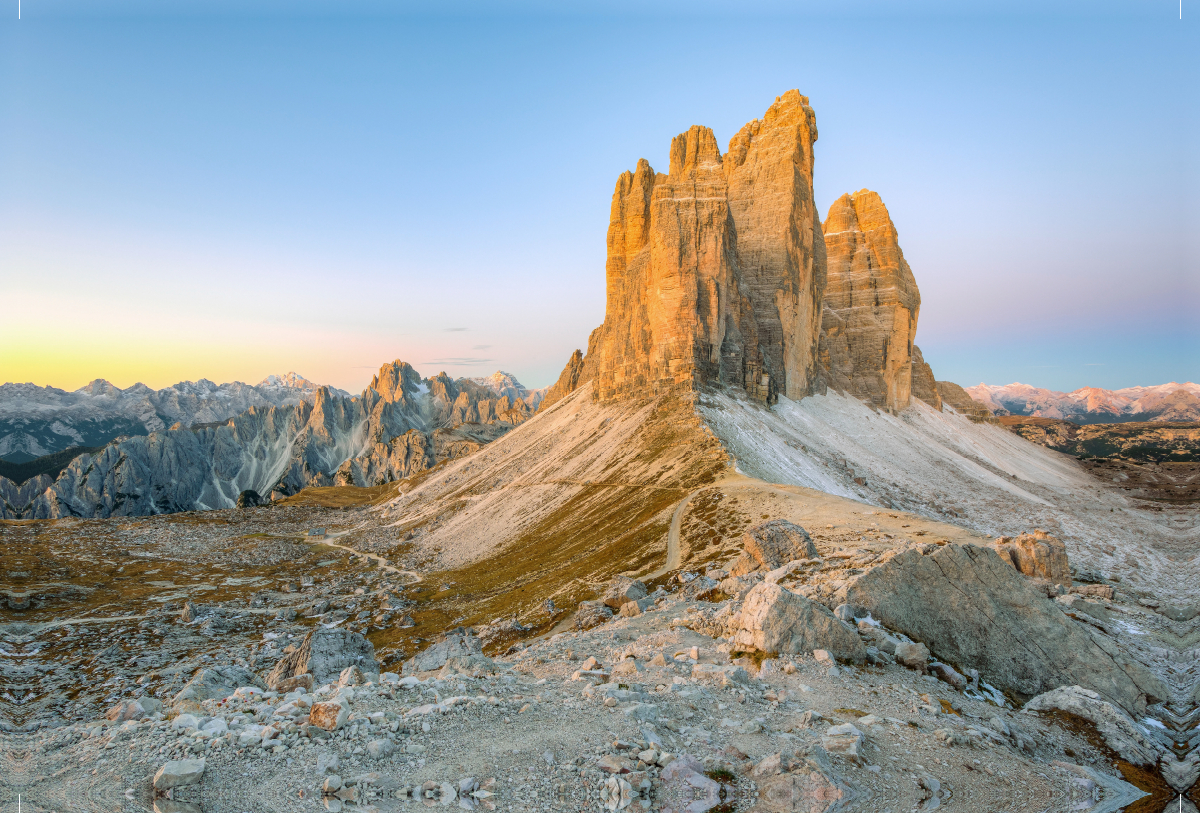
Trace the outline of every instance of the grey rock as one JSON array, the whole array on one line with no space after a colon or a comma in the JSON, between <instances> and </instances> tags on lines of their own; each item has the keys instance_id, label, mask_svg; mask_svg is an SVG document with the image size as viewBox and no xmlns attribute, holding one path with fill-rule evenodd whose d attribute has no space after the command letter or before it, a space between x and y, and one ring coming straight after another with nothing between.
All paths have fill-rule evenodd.
<instances>
[{"instance_id":1,"label":"grey rock","mask_svg":"<svg viewBox=\"0 0 1200 813\"><path fill-rule=\"evenodd\" d=\"M533 415L526 404L464 379L453 380L443 374L423 380L410 365L399 361L385 365L357 399L326 387L317 388L301 398L290 395L278 403L260 399L235 410L190 417L169 427L156 418L154 425L125 427L119 434L133 434L73 460L51 484L39 483L37 493L29 496L16 486L0 484L4 515L16 518L45 518L134 516L250 505L251 495L292 494L307 486L376 485L405 477L482 447ZM13 385L0 386L2 397Z\"/></svg>"},{"instance_id":2,"label":"grey rock","mask_svg":"<svg viewBox=\"0 0 1200 813\"><path fill-rule=\"evenodd\" d=\"M1148 700L1167 698L1168 690L1144 667L1129 660L1113 646L1068 617L992 549L973 545L950 544L941 547L909 550L858 577L846 588L845 601L866 607L884 625L927 644L942 660L974 666L995 686L1032 696L1063 685L1079 685L1092 689L1123 708L1134 709Z\"/></svg>"},{"instance_id":3,"label":"grey rock","mask_svg":"<svg viewBox=\"0 0 1200 813\"><path fill-rule=\"evenodd\" d=\"M284 680L305 674L311 675L316 686L337 682L341 674L347 667L356 666L368 680L379 681L379 668L375 660L374 645L360 633L338 628L329 629L319 626L308 633L298 649L282 658L267 676L267 684L273 688L281 684Z\"/></svg>"},{"instance_id":4,"label":"grey rock","mask_svg":"<svg viewBox=\"0 0 1200 813\"><path fill-rule=\"evenodd\" d=\"M382 759L388 757L394 752L395 748L392 742L386 739L375 739L367 744L366 751L369 756L374 759Z\"/></svg>"},{"instance_id":5,"label":"grey rock","mask_svg":"<svg viewBox=\"0 0 1200 813\"><path fill-rule=\"evenodd\" d=\"M1125 760L1135 765L1152 766L1158 762L1159 754L1163 749L1142 733L1130 716L1114 705L1102 699L1097 692L1076 685L1060 687L1032 698L1024 707L1025 711L1061 710L1091 721L1109 746Z\"/></svg>"},{"instance_id":6,"label":"grey rock","mask_svg":"<svg viewBox=\"0 0 1200 813\"><path fill-rule=\"evenodd\" d=\"M198 702L213 699L222 699L229 696L239 687L250 686L265 690L267 686L258 676L249 670L235 665L222 665L199 669L193 677L172 700L172 705L187 700Z\"/></svg>"},{"instance_id":7,"label":"grey rock","mask_svg":"<svg viewBox=\"0 0 1200 813\"><path fill-rule=\"evenodd\" d=\"M581 630L589 629L607 621L613 617L612 609L601 601L581 601L574 617L574 624L576 629Z\"/></svg>"},{"instance_id":8,"label":"grey rock","mask_svg":"<svg viewBox=\"0 0 1200 813\"><path fill-rule=\"evenodd\" d=\"M1179 793L1185 793L1200 780L1200 751L1193 750L1183 759L1178 759L1171 753L1163 753L1160 764L1160 772L1166 782Z\"/></svg>"},{"instance_id":9,"label":"grey rock","mask_svg":"<svg viewBox=\"0 0 1200 813\"><path fill-rule=\"evenodd\" d=\"M154 776L153 785L156 791L164 791L174 788L194 784L200 781L206 768L205 759L195 759L173 760L165 763Z\"/></svg>"},{"instance_id":10,"label":"grey rock","mask_svg":"<svg viewBox=\"0 0 1200 813\"><path fill-rule=\"evenodd\" d=\"M808 558L818 558L819 554L809 534L803 527L782 519L774 519L763 523L750 529L743 534L742 542L745 549L759 564L761 569L773 570L791 561Z\"/></svg>"},{"instance_id":11,"label":"grey rock","mask_svg":"<svg viewBox=\"0 0 1200 813\"><path fill-rule=\"evenodd\" d=\"M318 755L316 765L316 772L318 776L323 776L328 773L336 773L340 768L340 760L338 754L330 752L323 752Z\"/></svg>"},{"instance_id":12,"label":"grey rock","mask_svg":"<svg viewBox=\"0 0 1200 813\"><path fill-rule=\"evenodd\" d=\"M619 610L625 603L646 598L648 592L644 583L627 577L617 576L611 580L600 600L608 607Z\"/></svg>"},{"instance_id":13,"label":"grey rock","mask_svg":"<svg viewBox=\"0 0 1200 813\"><path fill-rule=\"evenodd\" d=\"M466 631L449 633L440 641L405 662L403 671L405 675L441 669L451 658L468 658L473 655L479 655L482 651L482 643L476 635Z\"/></svg>"},{"instance_id":14,"label":"grey rock","mask_svg":"<svg viewBox=\"0 0 1200 813\"><path fill-rule=\"evenodd\" d=\"M763 582L750 591L741 610L735 621L737 631L730 640L739 647L783 654L801 654L817 649L828 650L834 657L844 661L863 662L866 656L866 649L854 628L837 619L826 608L784 588L777 584Z\"/></svg>"},{"instance_id":15,"label":"grey rock","mask_svg":"<svg viewBox=\"0 0 1200 813\"><path fill-rule=\"evenodd\" d=\"M924 672L929 658L929 649L922 643L899 642L895 647L894 654L897 662L911 669Z\"/></svg>"}]
</instances>

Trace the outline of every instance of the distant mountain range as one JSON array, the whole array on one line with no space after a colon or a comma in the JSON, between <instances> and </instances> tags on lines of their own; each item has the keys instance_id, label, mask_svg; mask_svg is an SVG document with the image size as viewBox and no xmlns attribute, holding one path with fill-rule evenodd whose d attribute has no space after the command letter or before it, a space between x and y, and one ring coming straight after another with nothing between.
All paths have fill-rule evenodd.
<instances>
[{"instance_id":1,"label":"distant mountain range","mask_svg":"<svg viewBox=\"0 0 1200 813\"><path fill-rule=\"evenodd\" d=\"M352 397L293 375L270 379L255 387L198 382L156 392L147 388L122 390L100 381L75 393L23 384L0 388L4 418L17 429L8 433L30 447L30 423L54 439L71 436L82 423L95 433L117 424L134 426L140 431L64 461L64 455L44 455L16 468L19 481L0 476L0 518L45 518L133 515L227 507L289 495L307 486L374 485L406 477L477 450L529 418L535 410L523 397L511 397L501 389L534 397L515 378L501 371L481 384L443 374L424 379L409 365L399 361L384 365L362 394ZM292 403L250 406L237 412L230 406L269 395ZM169 417L184 417L164 427Z\"/></svg>"},{"instance_id":2,"label":"distant mountain range","mask_svg":"<svg viewBox=\"0 0 1200 813\"><path fill-rule=\"evenodd\" d=\"M221 422L252 407L288 406L314 400L321 386L291 371L283 376L270 375L256 386L235 382L218 385L206 379L184 382L157 391L139 382L124 390L100 378L73 392L25 383L0 384L0 458L12 463L23 463L76 446L99 447L120 436L147 435L179 423L185 426ZM349 398L349 393L330 387L330 394Z\"/></svg>"},{"instance_id":3,"label":"distant mountain range","mask_svg":"<svg viewBox=\"0 0 1200 813\"><path fill-rule=\"evenodd\" d=\"M1066 393L1043 389L1019 383L1000 386L982 384L965 388L972 398L999 416L1013 415L1063 419L1079 424L1116 423L1129 421L1182 422L1200 420L1200 385L1193 383L1171 383L1147 387L1132 387L1115 390L1087 387Z\"/></svg>"}]
</instances>

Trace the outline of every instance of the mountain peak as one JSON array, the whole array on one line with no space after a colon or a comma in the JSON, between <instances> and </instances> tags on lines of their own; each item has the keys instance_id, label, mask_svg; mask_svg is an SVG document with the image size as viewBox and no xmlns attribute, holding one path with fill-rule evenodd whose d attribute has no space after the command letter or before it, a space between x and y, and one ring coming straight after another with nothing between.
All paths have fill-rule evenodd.
<instances>
[{"instance_id":1,"label":"mountain peak","mask_svg":"<svg viewBox=\"0 0 1200 813\"><path fill-rule=\"evenodd\" d=\"M96 396L105 395L118 395L123 391L111 383L104 379L95 379L75 392L84 393Z\"/></svg>"}]
</instances>

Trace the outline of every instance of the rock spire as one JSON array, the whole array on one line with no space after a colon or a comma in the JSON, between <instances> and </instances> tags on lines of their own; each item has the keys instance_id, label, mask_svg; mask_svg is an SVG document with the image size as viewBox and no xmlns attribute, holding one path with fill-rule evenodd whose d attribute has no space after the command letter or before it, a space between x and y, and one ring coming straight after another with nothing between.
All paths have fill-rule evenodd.
<instances>
[{"instance_id":1,"label":"rock spire","mask_svg":"<svg viewBox=\"0 0 1200 813\"><path fill-rule=\"evenodd\" d=\"M914 343L921 297L913 275L898 244L897 231L879 194L865 189L853 194L845 194L832 204L823 227L828 260L828 278L823 307L821 360L828 385L896 413L908 406L912 393Z\"/></svg>"},{"instance_id":2,"label":"rock spire","mask_svg":"<svg viewBox=\"0 0 1200 813\"><path fill-rule=\"evenodd\" d=\"M657 173L645 159L618 178L612 200L608 242L606 321L591 334L585 365L563 371L571 386L593 380L593 397L603 401L659 395L717 382L740 387L759 399L771 403L779 393L795 399L809 393L819 380L816 350L826 272L825 249L812 192L813 145L817 137L815 116L806 98L793 89L778 98L761 119L750 122L734 136L724 157L710 128L694 126L672 140L668 174Z\"/></svg>"}]
</instances>

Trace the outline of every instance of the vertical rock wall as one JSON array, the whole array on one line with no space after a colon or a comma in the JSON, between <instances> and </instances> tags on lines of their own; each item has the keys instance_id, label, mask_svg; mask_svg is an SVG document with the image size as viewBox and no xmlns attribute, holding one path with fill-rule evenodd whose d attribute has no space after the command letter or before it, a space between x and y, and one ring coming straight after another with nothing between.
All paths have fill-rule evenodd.
<instances>
[{"instance_id":1,"label":"vertical rock wall","mask_svg":"<svg viewBox=\"0 0 1200 813\"><path fill-rule=\"evenodd\" d=\"M942 400L937 388L936 380L930 365L925 361L919 347L914 344L913 348L911 393L913 397L921 399L940 412L942 408Z\"/></svg>"},{"instance_id":2,"label":"vertical rock wall","mask_svg":"<svg viewBox=\"0 0 1200 813\"><path fill-rule=\"evenodd\" d=\"M831 207L824 225L824 240L828 257L828 280L825 290L821 350L821 360L827 384L895 413L908 406L912 393L914 341L921 299L916 282L898 244L897 233L884 204L877 193L863 189L859 193L843 195Z\"/></svg>"},{"instance_id":3,"label":"vertical rock wall","mask_svg":"<svg viewBox=\"0 0 1200 813\"><path fill-rule=\"evenodd\" d=\"M594 398L608 400L662 394L719 382L742 387L753 396L770 403L779 392L796 399L810 392L818 380L816 349L825 276L825 252L812 192L813 143L817 136L815 117L805 97L793 90L779 97L763 117L741 128L723 158L711 129L695 126L672 140L669 174L656 173L645 160L619 177L613 197L608 236L606 321L592 334L583 370L572 382L594 381Z\"/></svg>"}]
</instances>

